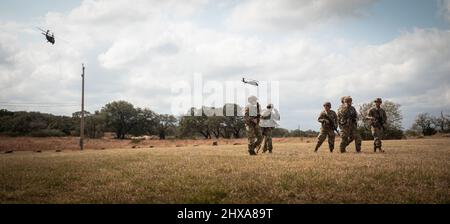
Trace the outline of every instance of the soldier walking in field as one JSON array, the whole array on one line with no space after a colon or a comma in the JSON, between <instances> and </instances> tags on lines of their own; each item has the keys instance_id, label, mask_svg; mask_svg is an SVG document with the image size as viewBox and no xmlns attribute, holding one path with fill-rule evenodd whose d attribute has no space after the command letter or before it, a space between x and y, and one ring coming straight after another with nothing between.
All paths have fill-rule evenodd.
<instances>
[{"instance_id":1,"label":"soldier walking in field","mask_svg":"<svg viewBox=\"0 0 450 224\"><path fill-rule=\"evenodd\" d=\"M341 112L339 111L344 111L346 107L345 98L350 97L348 96L342 96L341 99L341 104L338 109L338 114ZM339 122L339 115L338 117L338 126L340 130L343 130L344 129L341 124L341 122ZM348 144L352 144L351 143L353 140L354 139L349 139L349 140Z\"/></svg>"},{"instance_id":2,"label":"soldier walking in field","mask_svg":"<svg viewBox=\"0 0 450 224\"><path fill-rule=\"evenodd\" d=\"M260 106L258 102L257 101L257 97L255 96L250 96L248 99L248 103L244 110L244 121L246 129L248 140L248 151L250 155L256 155L255 149L260 146L260 145L262 141L262 135L261 130L259 125L260 121Z\"/></svg>"},{"instance_id":3,"label":"soldier walking in field","mask_svg":"<svg viewBox=\"0 0 450 224\"><path fill-rule=\"evenodd\" d=\"M346 153L346 148L354 139L355 143L356 152L361 152L361 137L357 130L357 123L358 117L356 109L352 105L352 98L349 96L344 99L345 104L339 108L338 115L338 119L339 125L341 129L341 140L340 149L341 153Z\"/></svg>"},{"instance_id":4,"label":"soldier walking in field","mask_svg":"<svg viewBox=\"0 0 450 224\"><path fill-rule=\"evenodd\" d=\"M382 100L381 98L377 98L374 102L375 103L375 107L371 108L369 111L367 118L370 121L371 131L374 138L374 152L376 152L378 148L380 152L384 152L385 151L381 148L382 146L382 142L383 134L385 127L387 123L387 116L385 111L382 107L381 109Z\"/></svg>"},{"instance_id":5,"label":"soldier walking in field","mask_svg":"<svg viewBox=\"0 0 450 224\"><path fill-rule=\"evenodd\" d=\"M267 152L272 153L273 146L272 143L272 130L277 127L278 127L277 121L281 120L280 119L280 115L278 111L278 110L273 107L273 104L269 104L265 110L261 113L261 120L260 125L262 129L263 141L263 153Z\"/></svg>"},{"instance_id":6,"label":"soldier walking in field","mask_svg":"<svg viewBox=\"0 0 450 224\"><path fill-rule=\"evenodd\" d=\"M323 105L324 109L320 114L317 121L321 123L321 127L320 132L318 137L318 141L315 148L314 152L317 152L319 148L328 136L328 143L330 152L333 152L334 148L335 136L335 130L337 133L337 125L338 123L337 118L337 114L332 110L331 109L331 103L326 101Z\"/></svg>"}]
</instances>

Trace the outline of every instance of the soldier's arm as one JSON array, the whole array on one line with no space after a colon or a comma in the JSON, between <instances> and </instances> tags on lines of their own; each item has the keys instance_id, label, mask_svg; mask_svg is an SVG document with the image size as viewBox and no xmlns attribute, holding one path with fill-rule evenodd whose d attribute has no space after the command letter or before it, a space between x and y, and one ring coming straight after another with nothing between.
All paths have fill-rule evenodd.
<instances>
[{"instance_id":1,"label":"soldier's arm","mask_svg":"<svg viewBox=\"0 0 450 224\"><path fill-rule=\"evenodd\" d=\"M273 113L273 119L279 121L280 119L280 115L278 110L274 108L273 111L272 115Z\"/></svg>"},{"instance_id":2,"label":"soldier's arm","mask_svg":"<svg viewBox=\"0 0 450 224\"><path fill-rule=\"evenodd\" d=\"M271 118L271 111L269 110L264 110L261 114L261 119L262 119L266 120Z\"/></svg>"},{"instance_id":3,"label":"soldier's arm","mask_svg":"<svg viewBox=\"0 0 450 224\"><path fill-rule=\"evenodd\" d=\"M371 109L370 108L368 115L367 114L366 119L371 120L375 119L374 118L373 114L373 110Z\"/></svg>"},{"instance_id":4,"label":"soldier's arm","mask_svg":"<svg viewBox=\"0 0 450 224\"><path fill-rule=\"evenodd\" d=\"M337 118L338 124L340 124L342 119L342 112L341 108L339 108L337 114Z\"/></svg>"},{"instance_id":5,"label":"soldier's arm","mask_svg":"<svg viewBox=\"0 0 450 224\"><path fill-rule=\"evenodd\" d=\"M334 115L333 120L336 125L338 124L338 118L336 113L334 113Z\"/></svg>"},{"instance_id":6,"label":"soldier's arm","mask_svg":"<svg viewBox=\"0 0 450 224\"><path fill-rule=\"evenodd\" d=\"M387 124L387 115L384 109L383 111L383 124Z\"/></svg>"},{"instance_id":7,"label":"soldier's arm","mask_svg":"<svg viewBox=\"0 0 450 224\"><path fill-rule=\"evenodd\" d=\"M325 120L327 119L324 118L324 114L322 113L321 112L318 118L318 122L321 123L327 122Z\"/></svg>"}]
</instances>

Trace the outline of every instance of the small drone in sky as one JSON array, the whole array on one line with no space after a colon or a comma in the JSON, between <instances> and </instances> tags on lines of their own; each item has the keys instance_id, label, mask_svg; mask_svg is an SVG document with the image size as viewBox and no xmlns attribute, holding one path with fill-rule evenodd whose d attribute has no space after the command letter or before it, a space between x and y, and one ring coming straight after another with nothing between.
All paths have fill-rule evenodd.
<instances>
[{"instance_id":1,"label":"small drone in sky","mask_svg":"<svg viewBox=\"0 0 450 224\"><path fill-rule=\"evenodd\" d=\"M259 85L257 80L254 80L242 78L242 81L243 83L252 85L257 86Z\"/></svg>"},{"instance_id":2,"label":"small drone in sky","mask_svg":"<svg viewBox=\"0 0 450 224\"><path fill-rule=\"evenodd\" d=\"M37 27L41 32L42 30L42 33L46 38L47 41L53 45L55 44L55 38L54 33L51 33L50 30L46 30L46 31L38 27Z\"/></svg>"}]
</instances>

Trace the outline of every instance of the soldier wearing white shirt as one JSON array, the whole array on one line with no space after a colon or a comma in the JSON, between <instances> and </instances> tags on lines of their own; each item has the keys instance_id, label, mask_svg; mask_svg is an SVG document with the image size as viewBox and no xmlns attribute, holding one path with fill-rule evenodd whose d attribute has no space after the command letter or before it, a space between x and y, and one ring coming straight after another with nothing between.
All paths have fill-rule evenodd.
<instances>
[{"instance_id":1,"label":"soldier wearing white shirt","mask_svg":"<svg viewBox=\"0 0 450 224\"><path fill-rule=\"evenodd\" d=\"M280 120L280 115L277 109L273 108L273 104L269 104L265 110L261 113L261 117L260 126L262 128L263 140L263 153L267 151L269 151L269 153L272 153L273 146L272 143L272 131L274 128L279 126L277 122L275 122Z\"/></svg>"}]
</instances>

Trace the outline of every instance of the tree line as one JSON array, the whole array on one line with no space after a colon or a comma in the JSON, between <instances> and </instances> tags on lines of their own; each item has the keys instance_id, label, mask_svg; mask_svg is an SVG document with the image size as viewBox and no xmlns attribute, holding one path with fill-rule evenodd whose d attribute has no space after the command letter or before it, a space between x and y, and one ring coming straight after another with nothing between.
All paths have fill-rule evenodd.
<instances>
[{"instance_id":1,"label":"tree line","mask_svg":"<svg viewBox=\"0 0 450 224\"><path fill-rule=\"evenodd\" d=\"M218 108L204 106L201 108L191 108L186 115L177 117L167 114L159 114L148 108L139 108L128 102L124 101L115 101L105 105L101 109L94 112L85 111L85 130L86 137L93 138L102 138L106 132L110 132L114 133L116 138L121 139L125 139L134 136L141 136L146 135L157 136L161 139L165 139L169 136L172 138L202 138L206 139L219 138L240 138L245 137L245 126L243 121L242 108L236 104L226 104L222 107ZM68 136L80 136L80 131L81 111L74 112L71 116L59 116L45 113L20 111L16 112L0 109L0 134L11 136L55 137ZM295 130L291 131L281 128L274 129L274 137L313 137L319 133L311 130L305 131Z\"/></svg>"},{"instance_id":2,"label":"tree line","mask_svg":"<svg viewBox=\"0 0 450 224\"><path fill-rule=\"evenodd\" d=\"M202 138L206 139L219 138L238 138L245 137L245 126L243 120L242 107L236 104L226 104L222 107L217 108L211 107L191 108L186 115L177 117L167 114L159 114L148 108L141 108L125 101L112 101L93 113L85 111L85 133L88 138L102 138L106 132L113 132L116 138L123 139L133 136L139 136L148 135L157 136L161 139L165 139L169 136L173 138ZM16 112L0 109L0 134L12 136L32 136L37 137L60 136L79 136L80 128L81 111L74 112L71 116L58 116L45 113L20 111ZM440 132L450 132L450 116L442 113L438 118L428 114L419 114L413 126L407 131L402 131L402 116L399 104L385 100L383 106L388 116L387 126L385 132L385 139L400 139L406 135L430 135ZM370 126L364 118L374 103L367 103L359 107L360 119L358 123L358 129L364 139L371 139ZM282 128L277 128L273 130L273 137L316 137L318 132L311 130L289 130Z\"/></svg>"},{"instance_id":3,"label":"tree line","mask_svg":"<svg viewBox=\"0 0 450 224\"><path fill-rule=\"evenodd\" d=\"M442 111L439 116L435 116L431 115L428 113L422 113L417 116L415 121L411 128L405 132L409 135L414 135L412 136L419 135L428 136L433 135L439 132L440 133L450 133L450 114L444 114Z\"/></svg>"}]
</instances>

